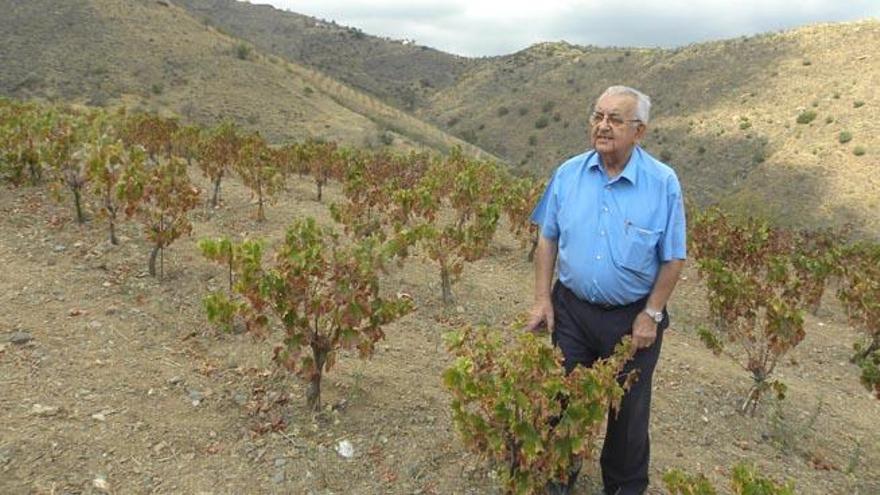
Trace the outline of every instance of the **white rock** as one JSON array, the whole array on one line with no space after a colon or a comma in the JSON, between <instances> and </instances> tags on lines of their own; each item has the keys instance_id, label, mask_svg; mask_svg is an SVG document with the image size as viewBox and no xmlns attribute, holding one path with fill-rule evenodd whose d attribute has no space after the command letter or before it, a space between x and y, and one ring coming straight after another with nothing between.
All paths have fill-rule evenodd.
<instances>
[{"instance_id":1,"label":"white rock","mask_svg":"<svg viewBox=\"0 0 880 495\"><path fill-rule=\"evenodd\" d=\"M338 454L344 458L349 459L354 456L354 448L351 442L347 440L341 440L336 446L335 450Z\"/></svg>"}]
</instances>

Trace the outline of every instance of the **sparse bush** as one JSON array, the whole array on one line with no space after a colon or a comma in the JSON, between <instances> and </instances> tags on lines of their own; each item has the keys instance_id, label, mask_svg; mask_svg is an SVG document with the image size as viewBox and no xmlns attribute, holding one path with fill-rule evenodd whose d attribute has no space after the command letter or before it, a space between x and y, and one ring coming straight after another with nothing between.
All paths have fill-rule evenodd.
<instances>
[{"instance_id":1,"label":"sparse bush","mask_svg":"<svg viewBox=\"0 0 880 495\"><path fill-rule=\"evenodd\" d=\"M242 42L237 44L234 49L234 53L237 58L241 60L245 60L249 59L252 52L252 48L246 44Z\"/></svg>"},{"instance_id":2,"label":"sparse bush","mask_svg":"<svg viewBox=\"0 0 880 495\"><path fill-rule=\"evenodd\" d=\"M839 135L838 139L841 144L843 144L847 143L851 141L853 137L851 132L847 131L841 131Z\"/></svg>"},{"instance_id":3,"label":"sparse bush","mask_svg":"<svg viewBox=\"0 0 880 495\"><path fill-rule=\"evenodd\" d=\"M537 137L534 135L530 135L528 139L528 144L531 146L536 146L537 144Z\"/></svg>"},{"instance_id":4,"label":"sparse bush","mask_svg":"<svg viewBox=\"0 0 880 495\"><path fill-rule=\"evenodd\" d=\"M834 122L834 118L832 116L828 116L827 118L826 116L825 122L826 124L830 124Z\"/></svg>"},{"instance_id":5,"label":"sparse bush","mask_svg":"<svg viewBox=\"0 0 880 495\"><path fill-rule=\"evenodd\" d=\"M798 124L808 124L814 120L817 116L816 112L812 110L805 110L798 115L796 120Z\"/></svg>"},{"instance_id":6,"label":"sparse bush","mask_svg":"<svg viewBox=\"0 0 880 495\"><path fill-rule=\"evenodd\" d=\"M394 141L394 136L391 132L386 130L380 134L379 139L382 144L388 146L392 145Z\"/></svg>"},{"instance_id":7,"label":"sparse bush","mask_svg":"<svg viewBox=\"0 0 880 495\"><path fill-rule=\"evenodd\" d=\"M502 117L508 114L509 112L509 108L505 106L500 106L497 111L497 116Z\"/></svg>"},{"instance_id":8,"label":"sparse bush","mask_svg":"<svg viewBox=\"0 0 880 495\"><path fill-rule=\"evenodd\" d=\"M661 161L669 163L672 159L672 153L668 150L663 150L661 151L660 156Z\"/></svg>"},{"instance_id":9,"label":"sparse bush","mask_svg":"<svg viewBox=\"0 0 880 495\"><path fill-rule=\"evenodd\" d=\"M519 115L522 116L523 116L527 114L529 110L527 107L520 107L518 110Z\"/></svg>"},{"instance_id":10,"label":"sparse bush","mask_svg":"<svg viewBox=\"0 0 880 495\"><path fill-rule=\"evenodd\" d=\"M859 108L863 106L864 106L865 102L864 101L856 100L858 101L854 101L853 106L855 108Z\"/></svg>"},{"instance_id":11,"label":"sparse bush","mask_svg":"<svg viewBox=\"0 0 880 495\"><path fill-rule=\"evenodd\" d=\"M862 156L866 154L866 150L864 147L860 146L856 146L853 150L853 154L856 156Z\"/></svg>"},{"instance_id":12,"label":"sparse bush","mask_svg":"<svg viewBox=\"0 0 880 495\"><path fill-rule=\"evenodd\" d=\"M535 125L534 123L536 129L542 129L546 127L549 123L549 121L546 116L541 116L536 120Z\"/></svg>"},{"instance_id":13,"label":"sparse bush","mask_svg":"<svg viewBox=\"0 0 880 495\"><path fill-rule=\"evenodd\" d=\"M460 119L457 117L451 117L447 122L447 127L452 127L456 125L459 121Z\"/></svg>"},{"instance_id":14,"label":"sparse bush","mask_svg":"<svg viewBox=\"0 0 880 495\"><path fill-rule=\"evenodd\" d=\"M303 90L304 94L307 95L312 95L314 92L313 88L306 86Z\"/></svg>"},{"instance_id":15,"label":"sparse bush","mask_svg":"<svg viewBox=\"0 0 880 495\"><path fill-rule=\"evenodd\" d=\"M700 145L697 151L697 153L701 155L704 154L705 154L706 150L705 146Z\"/></svg>"},{"instance_id":16,"label":"sparse bush","mask_svg":"<svg viewBox=\"0 0 880 495\"><path fill-rule=\"evenodd\" d=\"M766 154L764 150L762 149L758 149L760 150L755 151L753 155L753 163L758 164L763 163L766 159Z\"/></svg>"},{"instance_id":17,"label":"sparse bush","mask_svg":"<svg viewBox=\"0 0 880 495\"><path fill-rule=\"evenodd\" d=\"M555 107L555 102L553 101L547 101L549 102L545 102L542 106L542 113L548 113L554 109Z\"/></svg>"},{"instance_id":18,"label":"sparse bush","mask_svg":"<svg viewBox=\"0 0 880 495\"><path fill-rule=\"evenodd\" d=\"M151 87L151 92L155 95L159 95L163 93L163 85L160 83L154 83Z\"/></svg>"},{"instance_id":19,"label":"sparse bush","mask_svg":"<svg viewBox=\"0 0 880 495\"><path fill-rule=\"evenodd\" d=\"M840 94L839 92L835 92L832 96L833 99L840 99Z\"/></svg>"},{"instance_id":20,"label":"sparse bush","mask_svg":"<svg viewBox=\"0 0 880 495\"><path fill-rule=\"evenodd\" d=\"M739 127L741 130L745 130L750 128L751 127L751 123L748 121L741 121L739 125Z\"/></svg>"},{"instance_id":21,"label":"sparse bush","mask_svg":"<svg viewBox=\"0 0 880 495\"><path fill-rule=\"evenodd\" d=\"M802 63L803 66L809 66L813 63L808 59L804 59Z\"/></svg>"},{"instance_id":22,"label":"sparse bush","mask_svg":"<svg viewBox=\"0 0 880 495\"><path fill-rule=\"evenodd\" d=\"M555 122L559 122L561 119L561 115L559 112L555 112L552 117L553 121Z\"/></svg>"}]
</instances>

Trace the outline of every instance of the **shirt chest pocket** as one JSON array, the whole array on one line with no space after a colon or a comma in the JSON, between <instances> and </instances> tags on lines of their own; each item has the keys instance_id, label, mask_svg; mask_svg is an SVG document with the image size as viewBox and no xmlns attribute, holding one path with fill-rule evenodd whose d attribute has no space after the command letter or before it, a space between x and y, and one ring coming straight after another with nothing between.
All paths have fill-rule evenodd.
<instances>
[{"instance_id":1,"label":"shirt chest pocket","mask_svg":"<svg viewBox=\"0 0 880 495\"><path fill-rule=\"evenodd\" d=\"M657 244L663 231L642 228L632 224L627 224L626 229L625 242L621 249L622 255L621 266L637 272L648 274L652 273L657 260Z\"/></svg>"}]
</instances>

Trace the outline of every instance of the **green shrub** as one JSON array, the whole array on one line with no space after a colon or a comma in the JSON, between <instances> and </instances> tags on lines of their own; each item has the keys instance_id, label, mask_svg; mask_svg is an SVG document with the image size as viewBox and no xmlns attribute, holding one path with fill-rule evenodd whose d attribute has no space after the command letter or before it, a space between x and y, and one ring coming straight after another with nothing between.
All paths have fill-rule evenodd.
<instances>
[{"instance_id":1,"label":"green shrub","mask_svg":"<svg viewBox=\"0 0 880 495\"><path fill-rule=\"evenodd\" d=\"M530 135L528 139L528 144L531 146L535 146L537 143L537 137L534 135Z\"/></svg>"},{"instance_id":2,"label":"green shrub","mask_svg":"<svg viewBox=\"0 0 880 495\"><path fill-rule=\"evenodd\" d=\"M160 83L156 83L151 86L151 90L154 95L158 95L162 94L164 88L162 84Z\"/></svg>"},{"instance_id":3,"label":"green shrub","mask_svg":"<svg viewBox=\"0 0 880 495\"><path fill-rule=\"evenodd\" d=\"M853 137L851 132L847 131L841 131L839 135L838 139L841 144L843 144L847 143L852 140Z\"/></svg>"},{"instance_id":4,"label":"green shrub","mask_svg":"<svg viewBox=\"0 0 880 495\"><path fill-rule=\"evenodd\" d=\"M826 124L830 124L834 122L834 118L830 116L828 116L827 118L826 116L825 122Z\"/></svg>"},{"instance_id":5,"label":"green shrub","mask_svg":"<svg viewBox=\"0 0 880 495\"><path fill-rule=\"evenodd\" d=\"M534 123L536 129L542 129L546 127L549 123L549 121L546 116L541 116L536 120L535 125Z\"/></svg>"},{"instance_id":6,"label":"green shrub","mask_svg":"<svg viewBox=\"0 0 880 495\"><path fill-rule=\"evenodd\" d=\"M518 114L521 116L523 116L527 114L529 110L527 107L520 107L518 110Z\"/></svg>"},{"instance_id":7,"label":"green shrub","mask_svg":"<svg viewBox=\"0 0 880 495\"><path fill-rule=\"evenodd\" d=\"M816 112L812 110L805 110L798 115L796 120L798 124L808 124L814 120L817 116Z\"/></svg>"},{"instance_id":8,"label":"green shrub","mask_svg":"<svg viewBox=\"0 0 880 495\"><path fill-rule=\"evenodd\" d=\"M748 121L741 121L739 125L739 127L741 130L745 130L750 128L751 127L751 123Z\"/></svg>"},{"instance_id":9,"label":"green shrub","mask_svg":"<svg viewBox=\"0 0 880 495\"><path fill-rule=\"evenodd\" d=\"M550 101L543 103L542 109L542 113L549 113L555 106L555 102L551 101Z\"/></svg>"},{"instance_id":10,"label":"green shrub","mask_svg":"<svg viewBox=\"0 0 880 495\"><path fill-rule=\"evenodd\" d=\"M864 106L865 102L864 101L856 100L858 101L854 101L853 106L855 108L859 108L863 106Z\"/></svg>"},{"instance_id":11,"label":"green shrub","mask_svg":"<svg viewBox=\"0 0 880 495\"><path fill-rule=\"evenodd\" d=\"M864 147L860 146L856 146L853 150L853 154L856 156L862 156L866 154L866 150Z\"/></svg>"},{"instance_id":12,"label":"green shrub","mask_svg":"<svg viewBox=\"0 0 880 495\"><path fill-rule=\"evenodd\" d=\"M509 108L505 106L500 106L497 111L497 115L500 117L507 115L509 112Z\"/></svg>"},{"instance_id":13,"label":"green shrub","mask_svg":"<svg viewBox=\"0 0 880 495\"><path fill-rule=\"evenodd\" d=\"M755 151L753 155L753 163L758 164L763 163L766 159L766 155L765 150L761 149L756 151Z\"/></svg>"},{"instance_id":14,"label":"green shrub","mask_svg":"<svg viewBox=\"0 0 880 495\"><path fill-rule=\"evenodd\" d=\"M236 57L241 60L247 60L250 56L252 51L251 47L244 43L239 43L234 47L234 52Z\"/></svg>"}]
</instances>

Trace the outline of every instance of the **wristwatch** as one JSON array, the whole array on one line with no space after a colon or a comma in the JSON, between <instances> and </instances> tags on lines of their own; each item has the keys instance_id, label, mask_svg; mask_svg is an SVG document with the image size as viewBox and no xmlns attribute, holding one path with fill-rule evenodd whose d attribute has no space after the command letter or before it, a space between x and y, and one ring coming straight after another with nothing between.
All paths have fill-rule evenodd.
<instances>
[{"instance_id":1,"label":"wristwatch","mask_svg":"<svg viewBox=\"0 0 880 495\"><path fill-rule=\"evenodd\" d=\"M647 307L644 310L651 318L656 324L660 324L663 320L664 315L662 310L658 311Z\"/></svg>"}]
</instances>

